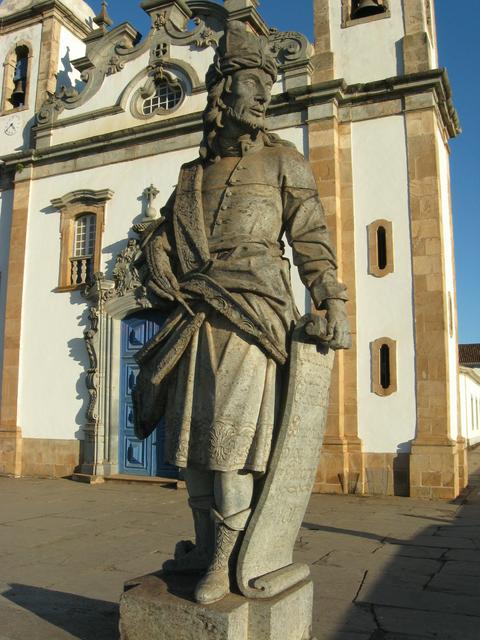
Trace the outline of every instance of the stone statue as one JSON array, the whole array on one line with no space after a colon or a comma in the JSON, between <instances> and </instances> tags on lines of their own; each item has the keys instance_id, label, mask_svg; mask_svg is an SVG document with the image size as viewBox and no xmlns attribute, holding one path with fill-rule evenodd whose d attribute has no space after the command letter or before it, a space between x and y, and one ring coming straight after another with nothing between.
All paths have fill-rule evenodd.
<instances>
[{"instance_id":1,"label":"stone statue","mask_svg":"<svg viewBox=\"0 0 480 640\"><path fill-rule=\"evenodd\" d=\"M267 472L276 422L279 418L281 396L287 392L282 382L294 327L299 318L291 290L289 261L283 257L283 234L293 248L294 261L317 309L326 309L326 322L321 315L311 316L309 333L334 350L349 347L351 339L345 309L346 287L337 281L335 259L325 224L325 219L310 166L292 145L266 130L266 114L278 69L266 39L247 31L243 22L229 22L207 76L208 104L204 113L204 135L199 158L182 167L177 188L157 220L143 234L141 245L148 275L145 284L159 308L170 307L171 313L159 333L138 354L140 370L134 395L136 430L138 437L147 437L165 416L167 460L184 470L196 536L196 545L184 545L164 567L164 571L202 574L195 589L195 601L205 604L216 602L228 594L239 545L255 505L255 487Z\"/></svg>"}]
</instances>

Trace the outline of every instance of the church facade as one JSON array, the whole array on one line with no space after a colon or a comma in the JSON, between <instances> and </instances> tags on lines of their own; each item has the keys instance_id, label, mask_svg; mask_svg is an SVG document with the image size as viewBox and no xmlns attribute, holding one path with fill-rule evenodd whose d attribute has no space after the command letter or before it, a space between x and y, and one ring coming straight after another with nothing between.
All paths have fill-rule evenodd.
<instances>
[{"instance_id":1,"label":"church facade","mask_svg":"<svg viewBox=\"0 0 480 640\"><path fill-rule=\"evenodd\" d=\"M19 476L61 476L76 473L88 479L112 476L175 477L177 472L163 461L163 423L147 441L139 442L133 433L131 395L137 370L133 354L161 327L163 316L150 308L135 262L139 233L156 218L175 187L181 165L197 157L202 134L202 113L206 100L205 75L227 20L243 20L251 30L269 39L280 69L269 113L269 128L296 146L311 162L338 257L340 278L348 287L353 349L337 354L331 393L329 420L315 487L320 492L412 495L416 497L453 498L466 486L466 442L459 422L456 301L449 168L449 140L460 132L446 71L438 68L434 7L430 0L314 0L315 44L310 43L301 33L272 30L262 19L257 0L144 0L141 5L151 18L151 31L142 39L130 23L112 26L105 5L97 16L84 0L4 0L0 5L0 54L4 62L0 117L1 150L0 183L0 351L1 359L0 474ZM291 275L300 312L310 312L310 302L294 268Z\"/></svg>"}]
</instances>

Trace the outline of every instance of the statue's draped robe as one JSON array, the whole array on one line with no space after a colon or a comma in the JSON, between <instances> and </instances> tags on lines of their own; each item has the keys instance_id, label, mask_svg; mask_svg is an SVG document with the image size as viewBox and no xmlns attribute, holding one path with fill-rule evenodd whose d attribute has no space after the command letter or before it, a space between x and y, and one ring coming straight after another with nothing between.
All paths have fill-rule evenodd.
<instances>
[{"instance_id":1,"label":"statue's draped robe","mask_svg":"<svg viewBox=\"0 0 480 640\"><path fill-rule=\"evenodd\" d=\"M336 278L336 265L314 179L308 164L296 150L282 143L266 146L261 135L256 143L246 142L216 163L206 164L197 160L182 167L177 190L164 211L164 221L144 240L144 250L150 270L150 287L153 292L163 288L163 274L170 266L180 284L180 294L194 312L190 315L182 304L177 306L161 331L137 356L141 367L134 396L136 427L138 435L149 435L161 417L165 415L167 460L176 466L226 471L240 469L264 472L267 465L278 404L281 370L288 357L288 343L293 326L298 317L290 282L290 263L283 255L282 238L284 234L292 247L295 264L318 309L327 298L346 299L345 288Z\"/></svg>"}]
</instances>

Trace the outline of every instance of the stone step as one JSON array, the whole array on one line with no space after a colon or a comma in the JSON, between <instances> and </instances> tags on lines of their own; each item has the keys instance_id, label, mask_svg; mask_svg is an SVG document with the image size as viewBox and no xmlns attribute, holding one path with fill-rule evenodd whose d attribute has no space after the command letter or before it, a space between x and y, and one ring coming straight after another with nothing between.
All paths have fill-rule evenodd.
<instances>
[{"instance_id":1,"label":"stone step","mask_svg":"<svg viewBox=\"0 0 480 640\"><path fill-rule=\"evenodd\" d=\"M106 482L135 483L167 486L171 486L177 489L185 489L185 481L173 478L160 477L140 476L124 474L119 474L108 476L101 476L89 474L75 473L71 476L73 480L90 484L102 484Z\"/></svg>"}]
</instances>

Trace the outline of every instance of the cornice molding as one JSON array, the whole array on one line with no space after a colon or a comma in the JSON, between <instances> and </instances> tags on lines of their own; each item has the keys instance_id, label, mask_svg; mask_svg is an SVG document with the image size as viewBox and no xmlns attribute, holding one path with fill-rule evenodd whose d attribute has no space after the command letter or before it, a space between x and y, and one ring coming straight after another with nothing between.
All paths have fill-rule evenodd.
<instances>
[{"instance_id":1,"label":"cornice molding","mask_svg":"<svg viewBox=\"0 0 480 640\"><path fill-rule=\"evenodd\" d=\"M466 367L461 365L459 368L460 373L465 375L469 377L475 382L479 385L480 385L480 369L473 368L469 367Z\"/></svg>"},{"instance_id":2,"label":"cornice molding","mask_svg":"<svg viewBox=\"0 0 480 640\"><path fill-rule=\"evenodd\" d=\"M10 31L20 23L22 27L33 23L37 23L39 17L44 17L49 12L56 11L62 17L82 36L86 36L92 32L92 26L85 22L67 7L58 0L38 0L36 4L9 15L0 17L0 35Z\"/></svg>"},{"instance_id":3,"label":"cornice molding","mask_svg":"<svg viewBox=\"0 0 480 640\"><path fill-rule=\"evenodd\" d=\"M308 112L309 108L332 104L331 112L336 113L342 107L369 105L395 100L399 101L398 113L403 113L408 110L406 103L409 97L416 98L427 95L430 106L437 104L439 114L450 137L456 137L461 131L459 122L451 97L451 93L446 72L441 69L433 71L422 72L362 85L349 85L342 79L297 88L274 96L269 111L269 117L274 120L286 114ZM126 129L98 135L84 139L27 152L21 152L4 156L5 169L13 168L18 164L29 162L43 165L87 154L102 152L144 143L201 132L203 127L201 111L194 113L158 120ZM120 112L117 106L88 115L91 117ZM36 128L39 134L48 132L52 127L46 125ZM305 121L319 120L327 116L319 116Z\"/></svg>"},{"instance_id":4,"label":"cornice molding","mask_svg":"<svg viewBox=\"0 0 480 640\"><path fill-rule=\"evenodd\" d=\"M82 189L69 192L62 197L56 198L51 200L51 205L58 209L62 210L74 204L80 203L83 204L95 204L93 205L103 204L112 198L115 193L109 189L98 190L96 191L88 189Z\"/></svg>"}]
</instances>

